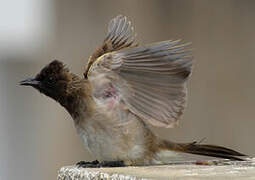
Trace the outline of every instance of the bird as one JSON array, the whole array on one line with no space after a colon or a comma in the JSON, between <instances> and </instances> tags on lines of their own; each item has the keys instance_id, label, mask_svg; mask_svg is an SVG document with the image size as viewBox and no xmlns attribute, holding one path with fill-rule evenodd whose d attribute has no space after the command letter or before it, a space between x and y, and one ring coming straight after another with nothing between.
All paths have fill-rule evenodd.
<instances>
[{"instance_id":1,"label":"bird","mask_svg":"<svg viewBox=\"0 0 255 180\"><path fill-rule=\"evenodd\" d=\"M82 77L72 73L64 63L58 60L54 60L44 67L35 77L26 79L20 82L20 85L33 87L41 93L53 99L66 109L71 116L73 120L75 128L84 145L96 160L89 162L81 161L76 164L80 167L106 167L137 166L163 164L171 163L171 159L165 158L176 153L184 153L201 155L234 160L242 160L246 155L231 149L217 145L203 144L195 141L190 143L179 143L161 138L151 130L151 127L167 128L171 128L176 126L183 115L187 99L187 82L192 72L193 60L192 52L190 48L191 43L184 43L180 40L168 40L145 45L139 45L133 28L126 16L118 15L112 19L108 25L108 31L104 39L100 45L92 54L89 58Z\"/></svg>"}]
</instances>

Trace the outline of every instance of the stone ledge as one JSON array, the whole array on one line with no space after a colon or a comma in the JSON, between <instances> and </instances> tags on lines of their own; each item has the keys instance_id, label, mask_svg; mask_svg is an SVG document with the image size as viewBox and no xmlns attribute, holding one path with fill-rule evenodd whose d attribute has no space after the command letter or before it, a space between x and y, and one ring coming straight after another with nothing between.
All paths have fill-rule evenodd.
<instances>
[{"instance_id":1,"label":"stone ledge","mask_svg":"<svg viewBox=\"0 0 255 180\"><path fill-rule=\"evenodd\" d=\"M74 166L70 166L62 167L59 171L58 176L58 180L170 180L197 180L206 178L212 180L220 180L224 179L239 180L250 180L255 179L255 159L251 159L250 161L246 162L231 162L227 161L220 165L203 165L183 164L179 164L156 166L130 167L114 168L99 168L95 169L89 168L86 169L82 168L78 168Z\"/></svg>"}]
</instances>

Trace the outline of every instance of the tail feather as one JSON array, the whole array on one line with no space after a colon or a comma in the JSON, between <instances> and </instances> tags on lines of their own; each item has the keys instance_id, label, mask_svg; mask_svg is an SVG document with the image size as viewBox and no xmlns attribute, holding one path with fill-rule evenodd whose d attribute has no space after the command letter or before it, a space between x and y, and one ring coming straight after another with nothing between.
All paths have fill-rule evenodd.
<instances>
[{"instance_id":1,"label":"tail feather","mask_svg":"<svg viewBox=\"0 0 255 180\"><path fill-rule=\"evenodd\" d=\"M176 143L165 141L164 144L165 148L171 150L188 153L200 155L209 156L214 157L227 159L234 160L242 161L245 160L241 157L247 156L246 155L231 149L220 146L203 144L198 144L197 142L187 143Z\"/></svg>"}]
</instances>

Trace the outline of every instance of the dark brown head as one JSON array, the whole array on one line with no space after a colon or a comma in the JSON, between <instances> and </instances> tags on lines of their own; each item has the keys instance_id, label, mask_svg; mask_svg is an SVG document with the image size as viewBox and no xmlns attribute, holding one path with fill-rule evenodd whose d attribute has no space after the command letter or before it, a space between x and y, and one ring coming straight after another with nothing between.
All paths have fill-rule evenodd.
<instances>
[{"instance_id":1,"label":"dark brown head","mask_svg":"<svg viewBox=\"0 0 255 180\"><path fill-rule=\"evenodd\" d=\"M64 107L68 97L72 94L71 90L76 88L72 87L75 81L80 81L79 77L78 77L71 73L69 71L64 65L63 63L57 60L54 60L49 64L42 69L39 74L37 74L35 78L29 78L20 82L20 85L27 86L31 86L47 96L48 96L54 99L60 103L61 103Z\"/></svg>"}]
</instances>

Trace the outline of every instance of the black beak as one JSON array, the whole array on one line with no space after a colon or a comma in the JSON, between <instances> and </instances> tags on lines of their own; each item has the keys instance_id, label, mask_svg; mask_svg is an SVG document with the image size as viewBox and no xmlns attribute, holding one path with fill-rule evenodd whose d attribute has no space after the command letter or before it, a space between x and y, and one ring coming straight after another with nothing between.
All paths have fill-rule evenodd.
<instances>
[{"instance_id":1,"label":"black beak","mask_svg":"<svg viewBox=\"0 0 255 180\"><path fill-rule=\"evenodd\" d=\"M33 78L29 78L27 79L26 79L22 81L19 82L19 85L28 86L35 86L39 85L40 81L37 80Z\"/></svg>"}]
</instances>

